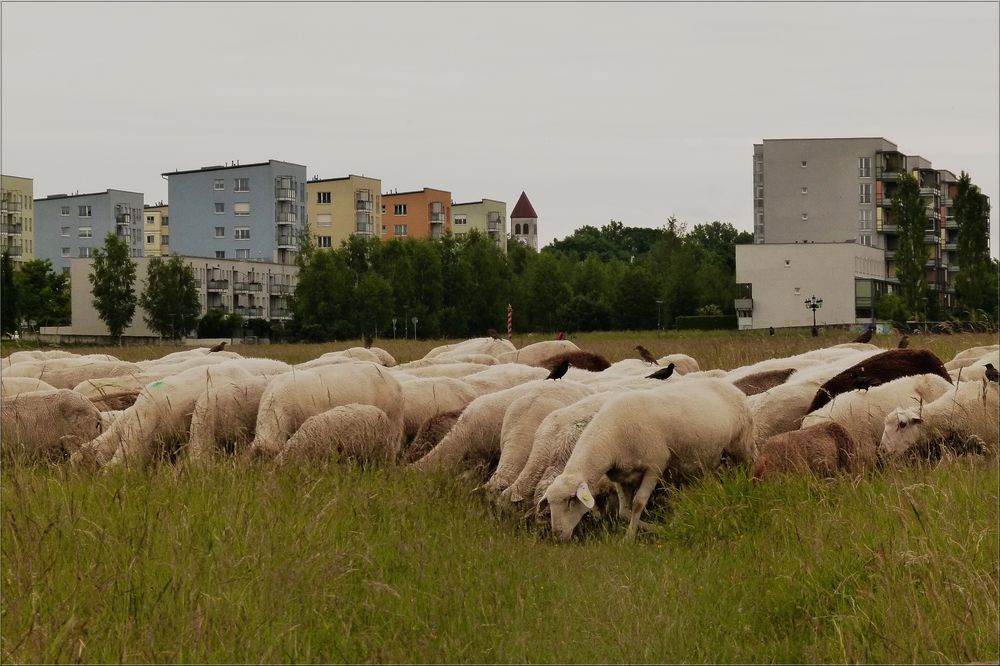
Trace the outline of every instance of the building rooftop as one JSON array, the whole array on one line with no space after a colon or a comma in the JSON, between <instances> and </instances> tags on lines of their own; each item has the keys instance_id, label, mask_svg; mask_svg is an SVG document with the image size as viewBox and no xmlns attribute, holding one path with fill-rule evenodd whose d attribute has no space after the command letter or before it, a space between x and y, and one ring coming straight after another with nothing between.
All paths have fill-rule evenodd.
<instances>
[{"instance_id":1,"label":"building rooftop","mask_svg":"<svg viewBox=\"0 0 1000 666\"><path fill-rule=\"evenodd\" d=\"M511 219L518 218L537 218L538 216L523 190L520 196L509 216Z\"/></svg>"},{"instance_id":2,"label":"building rooftop","mask_svg":"<svg viewBox=\"0 0 1000 666\"><path fill-rule=\"evenodd\" d=\"M388 196L396 196L405 195L418 194L430 191L436 192L440 192L450 194L449 190L445 190L436 188L428 188L426 187L420 190L409 191L399 192L383 192L382 195L383 197Z\"/></svg>"},{"instance_id":3,"label":"building rooftop","mask_svg":"<svg viewBox=\"0 0 1000 666\"><path fill-rule=\"evenodd\" d=\"M277 162L305 168L305 165L287 162L280 160L271 159L265 162L243 164L219 165L212 165L201 167L197 169L180 170L176 170L172 172L164 172L160 174L163 176L196 173L222 170L246 168L256 167L269 165L273 162Z\"/></svg>"},{"instance_id":4,"label":"building rooftop","mask_svg":"<svg viewBox=\"0 0 1000 666\"><path fill-rule=\"evenodd\" d=\"M36 201L43 201L57 199L71 198L93 196L98 196L108 194L112 192L120 192L143 195L143 193L139 192L109 188L108 190L88 193L76 193L72 194L60 193L47 195L46 197L33 199Z\"/></svg>"},{"instance_id":5,"label":"building rooftop","mask_svg":"<svg viewBox=\"0 0 1000 666\"><path fill-rule=\"evenodd\" d=\"M477 205L489 202L505 204L505 202L501 200L497 200L485 197L480 200L467 202L455 203L451 204L454 206Z\"/></svg>"},{"instance_id":6,"label":"building rooftop","mask_svg":"<svg viewBox=\"0 0 1000 666\"><path fill-rule=\"evenodd\" d=\"M309 179L308 183L318 183L338 181L348 180L352 178L363 178L373 180L380 180L379 178L364 176L365 175L350 174L350 175L341 177L320 179L320 178Z\"/></svg>"}]
</instances>

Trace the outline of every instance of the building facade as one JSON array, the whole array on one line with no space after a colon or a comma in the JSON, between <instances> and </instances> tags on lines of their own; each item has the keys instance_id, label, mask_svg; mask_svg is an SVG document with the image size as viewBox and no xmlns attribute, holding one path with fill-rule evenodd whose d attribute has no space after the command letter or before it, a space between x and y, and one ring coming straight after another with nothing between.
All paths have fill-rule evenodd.
<instances>
[{"instance_id":1,"label":"building facade","mask_svg":"<svg viewBox=\"0 0 1000 666\"><path fill-rule=\"evenodd\" d=\"M382 217L381 232L380 237L386 240L396 238L422 238L439 239L452 228L452 200L450 192L431 188L425 188L419 191L382 193L380 210Z\"/></svg>"},{"instance_id":2,"label":"building facade","mask_svg":"<svg viewBox=\"0 0 1000 666\"><path fill-rule=\"evenodd\" d=\"M211 310L238 314L247 319L258 318L273 321L288 320L292 317L289 301L296 284L298 269L296 265L267 262L243 261L183 256L183 261L192 268L198 281L201 316ZM70 270L72 323L70 332L61 331L73 335L107 335L107 327L99 318L93 306L89 276L92 271L92 259L73 259ZM127 336L156 336L143 321L141 308L137 307L132 323L123 333ZM135 259L137 265L135 288L138 294L144 289L150 256Z\"/></svg>"},{"instance_id":3,"label":"building facade","mask_svg":"<svg viewBox=\"0 0 1000 666\"><path fill-rule=\"evenodd\" d=\"M492 240L502 252L507 252L507 235L506 202L484 198L475 202L457 203L452 205L452 229L455 236L461 239L474 229Z\"/></svg>"},{"instance_id":4,"label":"building facade","mask_svg":"<svg viewBox=\"0 0 1000 666\"><path fill-rule=\"evenodd\" d=\"M112 233L125 241L129 247L130 257L142 257L144 246L142 234L143 216L143 193L109 189L104 192L71 195L63 194L49 195L43 199L35 199L35 257L50 260L56 271L69 272L71 258L87 258L92 257L94 249L102 247L107 234Z\"/></svg>"},{"instance_id":5,"label":"building facade","mask_svg":"<svg viewBox=\"0 0 1000 666\"><path fill-rule=\"evenodd\" d=\"M319 248L336 248L352 234L364 237L377 237L381 235L382 221L381 180L354 175L339 178L310 180L307 184L307 216L310 223L310 231L315 246Z\"/></svg>"},{"instance_id":6,"label":"building facade","mask_svg":"<svg viewBox=\"0 0 1000 666\"><path fill-rule=\"evenodd\" d=\"M538 249L537 223L538 217L525 192L522 192L510 215L510 222L512 233L512 238L526 244L534 249Z\"/></svg>"},{"instance_id":7,"label":"building facade","mask_svg":"<svg viewBox=\"0 0 1000 666\"><path fill-rule=\"evenodd\" d=\"M0 228L0 253L8 253L15 268L21 264L34 258L34 232L33 179L24 177L0 175Z\"/></svg>"},{"instance_id":8,"label":"building facade","mask_svg":"<svg viewBox=\"0 0 1000 666\"><path fill-rule=\"evenodd\" d=\"M144 222L143 226L144 246L144 256L150 257L155 256L166 256L170 255L169 240L169 207L161 202L155 205L145 205L143 213Z\"/></svg>"},{"instance_id":9,"label":"building facade","mask_svg":"<svg viewBox=\"0 0 1000 666\"><path fill-rule=\"evenodd\" d=\"M268 261L283 264L295 263L300 234L307 224L306 197L306 166L275 160L245 165L211 166L193 170L168 172L161 175L168 179L168 199L170 207L170 251L175 254L225 259Z\"/></svg>"},{"instance_id":10,"label":"building facade","mask_svg":"<svg viewBox=\"0 0 1000 666\"><path fill-rule=\"evenodd\" d=\"M812 312L804 302L814 296L824 302L816 312L817 325L870 323L874 321L874 307L878 297L887 290L884 254L880 249L855 243L777 243L736 245L736 277L738 296L735 303L740 329L751 329L812 326Z\"/></svg>"}]
</instances>

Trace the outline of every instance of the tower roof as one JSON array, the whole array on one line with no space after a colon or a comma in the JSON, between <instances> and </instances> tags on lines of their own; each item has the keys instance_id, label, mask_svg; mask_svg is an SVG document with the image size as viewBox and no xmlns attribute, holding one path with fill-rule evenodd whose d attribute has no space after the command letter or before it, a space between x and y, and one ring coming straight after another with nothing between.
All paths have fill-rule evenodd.
<instances>
[{"instance_id":1,"label":"tower roof","mask_svg":"<svg viewBox=\"0 0 1000 666\"><path fill-rule=\"evenodd\" d=\"M538 217L532 205L528 199L524 191L521 194L510 215L510 219L519 218L536 218Z\"/></svg>"}]
</instances>

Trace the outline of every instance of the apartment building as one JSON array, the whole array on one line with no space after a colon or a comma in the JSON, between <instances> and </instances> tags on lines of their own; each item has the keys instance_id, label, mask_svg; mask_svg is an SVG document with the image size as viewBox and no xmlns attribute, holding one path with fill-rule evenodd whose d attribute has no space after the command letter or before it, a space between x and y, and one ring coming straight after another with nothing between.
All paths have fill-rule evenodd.
<instances>
[{"instance_id":1,"label":"apartment building","mask_svg":"<svg viewBox=\"0 0 1000 666\"><path fill-rule=\"evenodd\" d=\"M885 266L883 282L873 287L875 294L892 291L899 282L896 278L895 253L898 246L898 230L892 215L892 197L900 176L908 172L918 180L927 211L925 239L930 256L926 266L928 283L945 307L954 304L954 278L958 270L955 254L957 227L951 209L957 179L951 171L935 169L930 160L918 155L907 155L899 151L896 144L881 137L777 139L754 144L752 173L753 185L754 240L759 245L807 243L812 249L801 251L819 254L828 250L833 242L873 248L881 252ZM765 292L754 285L755 303L759 303ZM753 316L753 328L765 326L758 316ZM744 261L753 261L757 255L744 251ZM857 312L867 312L866 308L859 306ZM819 257L817 265L826 265Z\"/></svg>"},{"instance_id":2,"label":"apartment building","mask_svg":"<svg viewBox=\"0 0 1000 666\"><path fill-rule=\"evenodd\" d=\"M484 198L479 201L452 204L452 229L455 236L460 238L468 234L471 230L475 229L493 241L501 251L506 252L507 248L507 235L506 202Z\"/></svg>"},{"instance_id":3,"label":"apartment building","mask_svg":"<svg viewBox=\"0 0 1000 666\"><path fill-rule=\"evenodd\" d=\"M510 215L510 223L512 231L512 238L526 244L534 249L538 250L537 223L538 216L526 194L523 190Z\"/></svg>"},{"instance_id":4,"label":"apartment building","mask_svg":"<svg viewBox=\"0 0 1000 666\"><path fill-rule=\"evenodd\" d=\"M166 256L170 255L169 240L169 213L168 206L160 202L155 205L146 205L143 212L144 222L143 226L144 246L144 256L150 257L155 256Z\"/></svg>"},{"instance_id":5,"label":"apartment building","mask_svg":"<svg viewBox=\"0 0 1000 666\"><path fill-rule=\"evenodd\" d=\"M431 188L425 188L419 191L382 193L380 211L382 218L380 235L382 239L404 238L409 237L439 239L452 228L452 198L450 192Z\"/></svg>"},{"instance_id":6,"label":"apartment building","mask_svg":"<svg viewBox=\"0 0 1000 666\"><path fill-rule=\"evenodd\" d=\"M201 257L182 256L182 260L194 270L198 282L201 316L211 310L238 314L247 319L258 318L273 321L289 320L292 316L289 300L295 289L298 271L296 265L268 262L227 260ZM92 259L72 259L70 269L72 322L71 331L61 330L66 335L107 335L107 329L93 308L89 276L92 271ZM155 336L142 319L142 310L138 306L131 325L125 332L125 336ZM140 293L145 285L150 256L135 259L137 265L135 288Z\"/></svg>"},{"instance_id":7,"label":"apartment building","mask_svg":"<svg viewBox=\"0 0 1000 666\"><path fill-rule=\"evenodd\" d=\"M271 159L267 162L210 166L191 170L167 172L161 174L168 179L168 198L170 209L170 251L175 254L225 259L268 261L283 264L294 264L300 234L307 224L306 199L306 166Z\"/></svg>"},{"instance_id":8,"label":"apartment building","mask_svg":"<svg viewBox=\"0 0 1000 666\"><path fill-rule=\"evenodd\" d=\"M143 194L123 190L109 189L104 192L81 194L56 194L34 200L35 220L35 257L42 259L49 259L56 271L70 272L70 258L90 258L95 248L103 247L105 237L111 232L129 244L130 257L142 257L144 248L142 230Z\"/></svg>"},{"instance_id":9,"label":"apartment building","mask_svg":"<svg viewBox=\"0 0 1000 666\"><path fill-rule=\"evenodd\" d=\"M0 253L8 253L16 269L21 263L34 259L34 227L33 182L32 178L6 175L0 175L0 228Z\"/></svg>"},{"instance_id":10,"label":"apartment building","mask_svg":"<svg viewBox=\"0 0 1000 666\"><path fill-rule=\"evenodd\" d=\"M382 227L381 180L353 175L328 179L315 179L308 181L306 189L307 201L307 215L314 244L319 248L336 248L352 234L367 237L380 236Z\"/></svg>"}]
</instances>

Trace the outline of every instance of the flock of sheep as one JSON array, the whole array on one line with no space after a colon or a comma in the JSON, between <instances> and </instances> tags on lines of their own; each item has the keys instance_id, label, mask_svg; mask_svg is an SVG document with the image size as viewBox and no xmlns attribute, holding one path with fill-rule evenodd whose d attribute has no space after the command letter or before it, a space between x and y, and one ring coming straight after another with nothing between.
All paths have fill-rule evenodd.
<instances>
[{"instance_id":1,"label":"flock of sheep","mask_svg":"<svg viewBox=\"0 0 1000 666\"><path fill-rule=\"evenodd\" d=\"M149 460L188 457L192 464L222 456L241 456L282 466L326 458L365 464L407 464L418 470L442 470L461 475L498 503L521 506L538 520L548 520L558 538L569 538L585 514L615 512L627 522L629 539L644 525L639 519L657 483L700 476L724 464L747 465L758 480L780 472L863 474L884 459L907 455L935 456L947 451L995 455L998 442L998 391L993 364L1000 366L1000 345L967 349L945 364L926 349L883 349L863 343L844 344L729 370L702 370L692 357L673 353L654 362L674 369L650 378L654 365L638 358L612 363L565 340L539 342L518 350L509 341L488 337L437 347L420 360L401 365L378 347L332 352L298 365L200 348L130 364L109 355L77 355L62 351L15 352L2 360L2 455L96 467L146 464Z\"/></svg>"}]
</instances>

